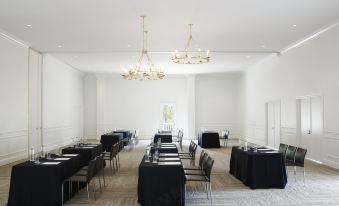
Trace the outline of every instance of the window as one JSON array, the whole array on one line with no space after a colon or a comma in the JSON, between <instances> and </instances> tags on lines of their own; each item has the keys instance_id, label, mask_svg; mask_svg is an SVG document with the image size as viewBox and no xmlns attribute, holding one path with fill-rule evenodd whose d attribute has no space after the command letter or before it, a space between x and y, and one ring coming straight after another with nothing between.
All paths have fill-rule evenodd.
<instances>
[{"instance_id":1,"label":"window","mask_svg":"<svg viewBox=\"0 0 339 206\"><path fill-rule=\"evenodd\" d=\"M161 105L161 122L160 129L163 131L174 131L175 129L175 104L171 103L164 103L162 104Z\"/></svg>"}]
</instances>

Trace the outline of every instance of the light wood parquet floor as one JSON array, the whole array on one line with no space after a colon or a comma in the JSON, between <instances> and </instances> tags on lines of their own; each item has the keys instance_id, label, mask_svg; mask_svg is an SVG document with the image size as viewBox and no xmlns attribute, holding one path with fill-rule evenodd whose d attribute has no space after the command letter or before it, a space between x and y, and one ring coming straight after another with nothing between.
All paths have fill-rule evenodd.
<instances>
[{"instance_id":1,"label":"light wood parquet floor","mask_svg":"<svg viewBox=\"0 0 339 206\"><path fill-rule=\"evenodd\" d=\"M306 162L306 187L303 183L301 170L297 175L297 181L294 180L293 172L289 172L289 181L285 189L264 189L252 190L245 186L238 180L228 173L229 167L230 151L230 147L227 148L213 149L206 150L216 160L212 172L212 189L213 205L240 205L238 206L270 205L339 205L339 171L328 167L310 162ZM126 149L120 153L121 168L111 177L109 168L105 168L106 178L106 186L101 193L98 189L96 202L92 197L92 205L103 206L130 206L139 205L137 199L138 167L143 155L147 141L141 141L131 150ZM187 188L186 205L211 205L210 201L206 199L206 194L201 189L199 184L189 183ZM16 163L0 167L0 205L6 205L8 194L10 180L11 166ZM81 190L78 194L65 204L68 206L87 205L87 195L86 190ZM184 149L186 149L190 141L186 141ZM200 150L197 150L197 158L200 154ZM231 141L229 146L236 143Z\"/></svg>"}]
</instances>

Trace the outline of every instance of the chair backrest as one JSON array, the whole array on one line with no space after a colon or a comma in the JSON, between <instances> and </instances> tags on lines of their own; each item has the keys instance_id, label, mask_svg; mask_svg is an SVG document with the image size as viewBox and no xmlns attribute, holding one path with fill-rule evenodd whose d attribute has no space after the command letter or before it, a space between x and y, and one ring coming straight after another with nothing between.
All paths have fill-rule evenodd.
<instances>
[{"instance_id":1,"label":"chair backrest","mask_svg":"<svg viewBox=\"0 0 339 206\"><path fill-rule=\"evenodd\" d=\"M194 143L192 153L192 158L195 159L196 151L198 146L196 146L198 145Z\"/></svg>"},{"instance_id":2,"label":"chair backrest","mask_svg":"<svg viewBox=\"0 0 339 206\"><path fill-rule=\"evenodd\" d=\"M194 143L195 142L191 141L189 147L189 153L193 152Z\"/></svg>"},{"instance_id":3,"label":"chair backrest","mask_svg":"<svg viewBox=\"0 0 339 206\"><path fill-rule=\"evenodd\" d=\"M199 167L202 168L202 166L203 160L205 156L207 153L203 150L202 150L200 155L199 162Z\"/></svg>"},{"instance_id":4,"label":"chair backrest","mask_svg":"<svg viewBox=\"0 0 339 206\"><path fill-rule=\"evenodd\" d=\"M209 153L205 153L205 154L202 161L201 169L204 170L207 166L207 162L208 158L209 158L211 157L207 154Z\"/></svg>"},{"instance_id":5,"label":"chair backrest","mask_svg":"<svg viewBox=\"0 0 339 206\"><path fill-rule=\"evenodd\" d=\"M97 174L103 167L103 156L101 155L99 156L97 156L96 159L96 163L95 170L94 174Z\"/></svg>"},{"instance_id":6,"label":"chair backrest","mask_svg":"<svg viewBox=\"0 0 339 206\"><path fill-rule=\"evenodd\" d=\"M281 143L280 142L279 149L278 151L282 153L283 153L284 157L286 156L286 152L288 147L288 145Z\"/></svg>"},{"instance_id":7,"label":"chair backrest","mask_svg":"<svg viewBox=\"0 0 339 206\"><path fill-rule=\"evenodd\" d=\"M225 130L224 137L224 139L228 139L229 134L229 130Z\"/></svg>"},{"instance_id":8,"label":"chair backrest","mask_svg":"<svg viewBox=\"0 0 339 206\"><path fill-rule=\"evenodd\" d=\"M86 179L88 183L89 183L94 175L95 169L96 167L97 157L95 158L94 159L89 161L88 166L87 174Z\"/></svg>"},{"instance_id":9,"label":"chair backrest","mask_svg":"<svg viewBox=\"0 0 339 206\"><path fill-rule=\"evenodd\" d=\"M307 151L307 149L299 148L297 148L295 155L295 165L297 166L304 167L304 162Z\"/></svg>"},{"instance_id":10,"label":"chair backrest","mask_svg":"<svg viewBox=\"0 0 339 206\"><path fill-rule=\"evenodd\" d=\"M293 146L290 146L290 144L287 148L286 154L286 158L285 158L286 160L294 162L295 154L297 148Z\"/></svg>"},{"instance_id":11,"label":"chair backrest","mask_svg":"<svg viewBox=\"0 0 339 206\"><path fill-rule=\"evenodd\" d=\"M183 138L184 133L180 130L179 129L178 140L180 142L181 142Z\"/></svg>"},{"instance_id":12,"label":"chair backrest","mask_svg":"<svg viewBox=\"0 0 339 206\"><path fill-rule=\"evenodd\" d=\"M204 166L205 175L208 179L210 182L210 177L212 169L214 162L214 160L210 157L208 157L206 161L205 168Z\"/></svg>"}]
</instances>

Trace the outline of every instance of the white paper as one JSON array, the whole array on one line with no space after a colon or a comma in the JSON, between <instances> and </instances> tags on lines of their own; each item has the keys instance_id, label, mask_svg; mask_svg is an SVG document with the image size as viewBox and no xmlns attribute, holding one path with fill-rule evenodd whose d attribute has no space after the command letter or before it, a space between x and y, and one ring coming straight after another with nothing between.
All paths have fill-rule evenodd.
<instances>
[{"instance_id":1,"label":"white paper","mask_svg":"<svg viewBox=\"0 0 339 206\"><path fill-rule=\"evenodd\" d=\"M271 150L273 149L265 148L259 148L256 150L263 150L263 151L267 150Z\"/></svg>"},{"instance_id":2,"label":"white paper","mask_svg":"<svg viewBox=\"0 0 339 206\"><path fill-rule=\"evenodd\" d=\"M180 159L178 158L159 158L159 161L180 161Z\"/></svg>"},{"instance_id":3,"label":"white paper","mask_svg":"<svg viewBox=\"0 0 339 206\"><path fill-rule=\"evenodd\" d=\"M60 162L44 162L41 164L46 165L56 165L62 163Z\"/></svg>"},{"instance_id":4,"label":"white paper","mask_svg":"<svg viewBox=\"0 0 339 206\"><path fill-rule=\"evenodd\" d=\"M95 147L89 147L85 146L87 147L79 147L85 149L91 149Z\"/></svg>"},{"instance_id":5,"label":"white paper","mask_svg":"<svg viewBox=\"0 0 339 206\"><path fill-rule=\"evenodd\" d=\"M267 152L263 152L266 153L280 153L277 151L265 151Z\"/></svg>"},{"instance_id":6,"label":"white paper","mask_svg":"<svg viewBox=\"0 0 339 206\"><path fill-rule=\"evenodd\" d=\"M174 153L160 153L159 156L178 156L178 154Z\"/></svg>"},{"instance_id":7,"label":"white paper","mask_svg":"<svg viewBox=\"0 0 339 206\"><path fill-rule=\"evenodd\" d=\"M60 161L70 160L70 158L56 158L53 160Z\"/></svg>"},{"instance_id":8,"label":"white paper","mask_svg":"<svg viewBox=\"0 0 339 206\"><path fill-rule=\"evenodd\" d=\"M78 154L64 154L61 156L67 156L71 157L78 156Z\"/></svg>"},{"instance_id":9,"label":"white paper","mask_svg":"<svg viewBox=\"0 0 339 206\"><path fill-rule=\"evenodd\" d=\"M181 165L181 162L158 162L158 165Z\"/></svg>"}]
</instances>

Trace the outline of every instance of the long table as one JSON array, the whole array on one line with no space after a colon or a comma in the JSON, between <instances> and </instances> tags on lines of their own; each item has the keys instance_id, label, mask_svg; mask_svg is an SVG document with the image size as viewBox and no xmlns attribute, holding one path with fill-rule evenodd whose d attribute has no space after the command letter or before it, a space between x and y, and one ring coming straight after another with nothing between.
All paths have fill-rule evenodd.
<instances>
[{"instance_id":1,"label":"long table","mask_svg":"<svg viewBox=\"0 0 339 206\"><path fill-rule=\"evenodd\" d=\"M284 158L283 154L277 151L270 151L266 148L259 148L258 152L250 151L252 150L245 151L241 148L234 146L232 150L230 162L230 173L234 176L252 189L261 188L279 188L284 189L287 183L287 178Z\"/></svg>"},{"instance_id":2,"label":"long table","mask_svg":"<svg viewBox=\"0 0 339 206\"><path fill-rule=\"evenodd\" d=\"M198 145L203 148L220 148L219 132L206 131L204 132L199 132L198 135Z\"/></svg>"},{"instance_id":3,"label":"long table","mask_svg":"<svg viewBox=\"0 0 339 206\"><path fill-rule=\"evenodd\" d=\"M88 144L86 145L69 147L62 149L62 154L80 154L81 160L80 167L88 165L88 162L101 154L102 150L103 150L102 145L103 144Z\"/></svg>"},{"instance_id":4,"label":"long table","mask_svg":"<svg viewBox=\"0 0 339 206\"><path fill-rule=\"evenodd\" d=\"M40 159L40 164L28 161L18 164L12 167L8 202L8 206L47 206L45 205L54 206L58 206L62 205L62 182L80 169L81 158L79 154L75 156L54 156L54 158L67 158L68 160L47 159L43 158ZM68 200L68 186L64 185L64 201ZM54 165L48 164L44 164L47 162L52 162L59 163Z\"/></svg>"},{"instance_id":5,"label":"long table","mask_svg":"<svg viewBox=\"0 0 339 206\"><path fill-rule=\"evenodd\" d=\"M165 206L181 206L185 205L185 183L183 167L181 162L176 162L179 164L171 165L162 165L167 163L161 163L161 160L159 163L145 162L145 158L144 156L139 166L138 191L138 201L141 205L148 206L157 206L161 205Z\"/></svg>"}]
</instances>

